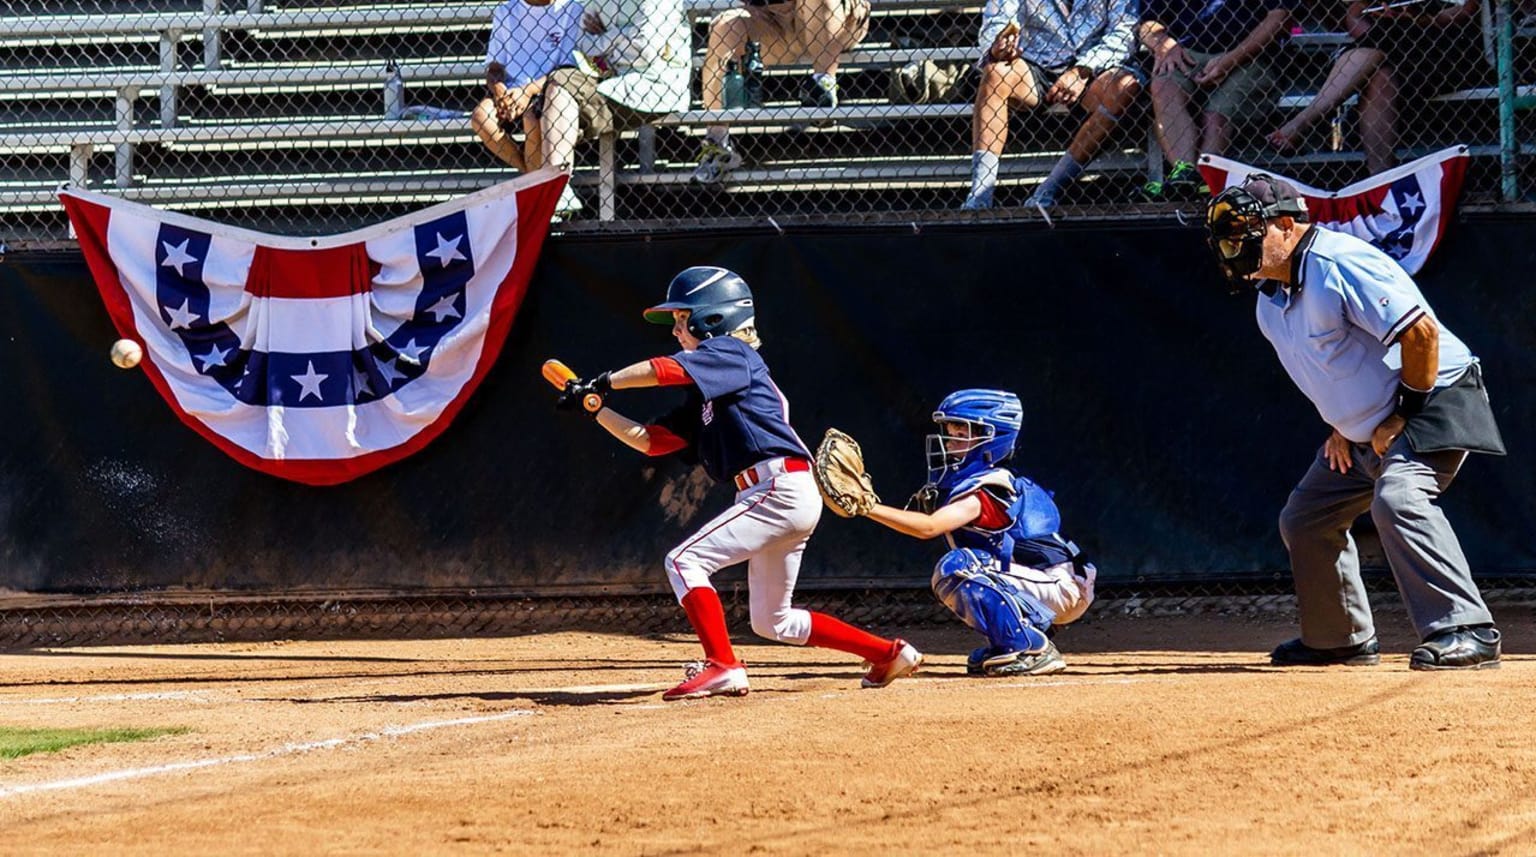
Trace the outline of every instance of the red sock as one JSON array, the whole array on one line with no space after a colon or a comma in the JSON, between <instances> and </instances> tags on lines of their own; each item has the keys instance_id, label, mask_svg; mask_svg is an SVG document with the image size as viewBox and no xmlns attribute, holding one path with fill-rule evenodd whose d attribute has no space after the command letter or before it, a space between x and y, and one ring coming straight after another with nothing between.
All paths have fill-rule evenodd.
<instances>
[{"instance_id":1,"label":"red sock","mask_svg":"<svg viewBox=\"0 0 1536 857\"><path fill-rule=\"evenodd\" d=\"M706 587L691 589L682 599L681 604L703 647L706 658L721 665L734 666L737 662L729 638L723 607L716 590Z\"/></svg>"},{"instance_id":2,"label":"red sock","mask_svg":"<svg viewBox=\"0 0 1536 857\"><path fill-rule=\"evenodd\" d=\"M885 661L896 653L896 643L864 631L826 614L810 611L811 628L807 644L816 647L833 649L857 655L871 662Z\"/></svg>"}]
</instances>

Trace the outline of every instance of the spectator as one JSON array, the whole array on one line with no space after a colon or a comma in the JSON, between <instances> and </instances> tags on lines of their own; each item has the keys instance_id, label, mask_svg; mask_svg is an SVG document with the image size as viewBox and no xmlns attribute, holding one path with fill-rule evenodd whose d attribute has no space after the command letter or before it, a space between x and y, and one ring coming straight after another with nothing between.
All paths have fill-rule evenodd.
<instances>
[{"instance_id":1,"label":"spectator","mask_svg":"<svg viewBox=\"0 0 1536 857\"><path fill-rule=\"evenodd\" d=\"M1086 168L1141 90L1141 72L1127 65L1137 19L1136 0L1107 0L1070 4L1056 0L988 0L978 43L984 52L980 62L982 76L973 114L973 160L971 190L962 207L970 210L991 207L1000 158L1006 139L1010 106L1033 109L1045 104L1078 105L1087 116L1064 154L1025 204L1040 207L1053 206L1063 188Z\"/></svg>"},{"instance_id":2,"label":"spectator","mask_svg":"<svg viewBox=\"0 0 1536 857\"><path fill-rule=\"evenodd\" d=\"M1198 153L1225 154L1236 126L1268 115L1275 81L1273 66L1275 50L1288 27L1296 0L1145 0L1137 36L1153 58L1151 93L1155 116L1154 129L1170 169L1163 181L1150 181L1141 188L1141 196L1148 201L1196 199L1209 193L1195 164ZM1203 110L1198 132L1191 110L1198 105Z\"/></svg>"},{"instance_id":3,"label":"spectator","mask_svg":"<svg viewBox=\"0 0 1536 857\"><path fill-rule=\"evenodd\" d=\"M537 135L537 120L528 112L533 101L542 93L547 75L556 68L570 65L573 60L571 52L577 45L583 8L579 0L508 0L495 10L486 55L486 81L490 95L473 110L472 125L477 134L500 160L519 170L527 169L524 156L513 137L520 120L527 134Z\"/></svg>"},{"instance_id":4,"label":"spectator","mask_svg":"<svg viewBox=\"0 0 1536 857\"><path fill-rule=\"evenodd\" d=\"M767 66L809 61L814 74L802 84L801 103L811 107L837 107L838 99L836 76L841 53L857 45L868 34L870 0L743 0L743 6L720 14L710 24L706 58L701 76L703 106L711 111L724 108L723 85L726 63L733 60L739 63L748 41L760 42L763 61ZM730 140L728 127L721 125L708 126L693 180L703 183L717 183L742 161Z\"/></svg>"},{"instance_id":5,"label":"spectator","mask_svg":"<svg viewBox=\"0 0 1536 857\"><path fill-rule=\"evenodd\" d=\"M681 0L609 0L611 21L598 10L582 15L583 42L588 61L583 68L559 68L549 74L538 113L537 136L542 145L533 147L534 133L530 133L527 160L530 169L545 163L567 170L573 162L573 150L579 138L594 139L606 133L633 129L660 115L687 109L689 100L690 44L688 24Z\"/></svg>"},{"instance_id":6,"label":"spectator","mask_svg":"<svg viewBox=\"0 0 1536 857\"><path fill-rule=\"evenodd\" d=\"M1478 0L1465 0L1462 6L1430 0L1404 7L1386 8L1355 0L1346 10L1346 29L1355 40L1355 46L1340 53L1321 89L1309 105L1266 137L1268 144L1281 153L1296 152L1308 127L1337 109L1351 95L1358 92L1362 144L1369 173L1375 174L1395 166L1398 123L1397 112L1400 96L1417 103L1434 94L1470 86L1487 72L1482 53Z\"/></svg>"}]
</instances>

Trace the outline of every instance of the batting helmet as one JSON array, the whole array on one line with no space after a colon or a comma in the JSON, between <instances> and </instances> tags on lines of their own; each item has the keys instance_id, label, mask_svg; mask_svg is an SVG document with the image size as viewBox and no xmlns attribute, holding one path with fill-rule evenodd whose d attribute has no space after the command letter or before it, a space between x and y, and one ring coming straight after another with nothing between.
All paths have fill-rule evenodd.
<instances>
[{"instance_id":1,"label":"batting helmet","mask_svg":"<svg viewBox=\"0 0 1536 857\"><path fill-rule=\"evenodd\" d=\"M746 282L737 274L727 269L711 266L694 266L686 269L675 276L669 284L665 301L644 311L644 318L651 323L669 325L673 323L672 311L685 310L691 312L687 327L690 333L700 340L731 333L754 324L755 316L752 294Z\"/></svg>"},{"instance_id":2,"label":"batting helmet","mask_svg":"<svg viewBox=\"0 0 1536 857\"><path fill-rule=\"evenodd\" d=\"M963 389L946 396L932 416L936 424L961 423L969 426L968 437L958 437L942 433L927 436L927 457L930 482L939 483L947 477L967 477L986 468L995 466L1012 455L1022 421L1022 406L1019 397L1011 392L981 389Z\"/></svg>"}]
</instances>

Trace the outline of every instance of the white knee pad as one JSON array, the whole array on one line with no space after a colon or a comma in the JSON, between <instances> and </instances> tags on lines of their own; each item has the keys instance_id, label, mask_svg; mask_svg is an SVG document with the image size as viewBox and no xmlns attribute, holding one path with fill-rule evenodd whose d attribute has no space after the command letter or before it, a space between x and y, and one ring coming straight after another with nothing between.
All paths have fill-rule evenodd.
<instances>
[{"instance_id":1,"label":"white knee pad","mask_svg":"<svg viewBox=\"0 0 1536 857\"><path fill-rule=\"evenodd\" d=\"M754 613L751 617L751 629L759 636L777 641L799 645L804 645L808 639L811 625L809 612L803 609L791 608L775 615L771 613L758 614Z\"/></svg>"}]
</instances>

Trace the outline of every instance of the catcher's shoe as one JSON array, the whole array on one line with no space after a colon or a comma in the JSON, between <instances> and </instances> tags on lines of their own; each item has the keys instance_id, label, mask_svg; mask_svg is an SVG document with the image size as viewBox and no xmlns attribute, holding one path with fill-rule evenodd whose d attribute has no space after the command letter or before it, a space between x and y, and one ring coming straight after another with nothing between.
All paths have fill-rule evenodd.
<instances>
[{"instance_id":1,"label":"catcher's shoe","mask_svg":"<svg viewBox=\"0 0 1536 857\"><path fill-rule=\"evenodd\" d=\"M872 664L861 681L861 686L865 688L878 688L887 686L898 679L915 673L923 661L923 655L911 645L903 640L896 639L896 652L888 659Z\"/></svg>"},{"instance_id":2,"label":"catcher's shoe","mask_svg":"<svg viewBox=\"0 0 1536 857\"><path fill-rule=\"evenodd\" d=\"M1054 643L1047 642L1046 647L1038 652L1013 652L989 658L983 662L985 676L996 677L1051 674L1063 671L1066 667L1066 663Z\"/></svg>"},{"instance_id":3,"label":"catcher's shoe","mask_svg":"<svg viewBox=\"0 0 1536 857\"><path fill-rule=\"evenodd\" d=\"M744 696L750 691L745 666L739 662L733 665L722 665L712 661L690 662L685 668L686 680L663 694L663 701L675 701L716 696Z\"/></svg>"},{"instance_id":4,"label":"catcher's shoe","mask_svg":"<svg viewBox=\"0 0 1536 857\"><path fill-rule=\"evenodd\" d=\"M743 159L728 139L720 142L706 138L701 147L700 160L692 175L692 182L703 184L715 184L723 181L727 174L741 165Z\"/></svg>"}]
</instances>

